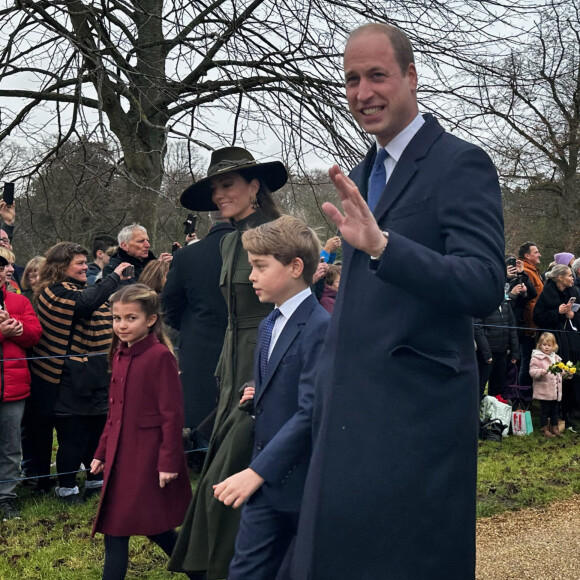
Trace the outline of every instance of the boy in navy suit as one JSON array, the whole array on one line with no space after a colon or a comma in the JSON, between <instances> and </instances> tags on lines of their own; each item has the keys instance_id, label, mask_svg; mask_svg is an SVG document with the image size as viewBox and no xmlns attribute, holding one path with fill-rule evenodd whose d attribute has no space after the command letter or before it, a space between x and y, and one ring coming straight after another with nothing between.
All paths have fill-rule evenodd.
<instances>
[{"instance_id":1,"label":"boy in navy suit","mask_svg":"<svg viewBox=\"0 0 580 580\"><path fill-rule=\"evenodd\" d=\"M228 580L273 580L279 572L285 556L296 533L305 479L311 454L312 413L317 360L323 344L330 316L319 304L310 289L319 258L320 249L317 235L299 219L288 215L245 232L242 241L252 267L250 280L260 301L274 303L277 307L259 326L255 362L255 389L245 388L241 402L254 398L255 436L252 460L249 467L214 486L214 497L235 509L244 504L234 555L228 575Z\"/></svg>"}]
</instances>

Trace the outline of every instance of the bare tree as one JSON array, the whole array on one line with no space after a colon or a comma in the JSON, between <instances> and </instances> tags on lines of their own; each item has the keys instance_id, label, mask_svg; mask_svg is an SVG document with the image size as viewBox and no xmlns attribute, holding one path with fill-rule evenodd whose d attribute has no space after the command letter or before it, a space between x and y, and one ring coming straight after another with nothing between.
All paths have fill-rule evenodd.
<instances>
[{"instance_id":1,"label":"bare tree","mask_svg":"<svg viewBox=\"0 0 580 580\"><path fill-rule=\"evenodd\" d=\"M439 90L432 80L488 47L500 33L494 25L518 18L533 6L532 0L448 0L444 3L413 0L200 0L188 3L175 0L86 0L4 0L0 5L0 96L4 100L0 113L0 143L10 135L36 140L47 127L59 136L52 150L38 157L34 169L70 138L107 142L113 137L123 153L109 162L124 172L128 195L125 205L130 218L139 221L155 234L168 137L185 139L190 150L237 143L272 154L263 144L277 138L276 150L296 173L304 167L305 159L337 157L350 167L366 144L345 108L339 60L348 31L366 21L387 21L406 30L425 63L429 63L434 74L425 76L421 89L428 109L428 98Z\"/></svg>"},{"instance_id":2,"label":"bare tree","mask_svg":"<svg viewBox=\"0 0 580 580\"><path fill-rule=\"evenodd\" d=\"M478 133L483 143L493 154L504 184L507 235L525 237L535 225L545 244L552 250L575 249L580 232L580 183L578 172L580 149L580 8L576 0L547 0L539 10L528 30L520 36L498 44L496 57L477 60L465 67L467 72L451 90L452 96L461 98L462 110L455 110L456 115L470 120L471 131Z\"/></svg>"}]
</instances>

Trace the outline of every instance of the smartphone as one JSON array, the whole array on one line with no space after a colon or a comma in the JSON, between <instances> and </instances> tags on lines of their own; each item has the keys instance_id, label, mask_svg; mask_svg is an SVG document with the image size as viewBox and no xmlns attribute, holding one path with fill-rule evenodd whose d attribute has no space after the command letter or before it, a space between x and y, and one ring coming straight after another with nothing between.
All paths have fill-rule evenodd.
<instances>
[{"instance_id":1,"label":"smartphone","mask_svg":"<svg viewBox=\"0 0 580 580\"><path fill-rule=\"evenodd\" d=\"M575 298L574 296L570 298L568 303L570 304L574 304L576 300L576 296Z\"/></svg>"},{"instance_id":2,"label":"smartphone","mask_svg":"<svg viewBox=\"0 0 580 580\"><path fill-rule=\"evenodd\" d=\"M511 257L506 259L506 266L511 267L516 267L516 259L515 257Z\"/></svg>"},{"instance_id":3,"label":"smartphone","mask_svg":"<svg viewBox=\"0 0 580 580\"><path fill-rule=\"evenodd\" d=\"M184 231L184 235L188 236L192 234L196 231L198 216L190 213L187 217L183 224L185 226Z\"/></svg>"},{"instance_id":4,"label":"smartphone","mask_svg":"<svg viewBox=\"0 0 580 580\"><path fill-rule=\"evenodd\" d=\"M126 278L130 278L135 276L135 268L133 265L129 265L131 266L127 266L122 272L122 275Z\"/></svg>"},{"instance_id":5,"label":"smartphone","mask_svg":"<svg viewBox=\"0 0 580 580\"><path fill-rule=\"evenodd\" d=\"M12 206L14 202L14 183L5 183L3 189L3 200L8 206Z\"/></svg>"},{"instance_id":6,"label":"smartphone","mask_svg":"<svg viewBox=\"0 0 580 580\"><path fill-rule=\"evenodd\" d=\"M172 245L171 249L171 253L173 254L178 250L180 249L180 245L176 242L175 241Z\"/></svg>"}]
</instances>

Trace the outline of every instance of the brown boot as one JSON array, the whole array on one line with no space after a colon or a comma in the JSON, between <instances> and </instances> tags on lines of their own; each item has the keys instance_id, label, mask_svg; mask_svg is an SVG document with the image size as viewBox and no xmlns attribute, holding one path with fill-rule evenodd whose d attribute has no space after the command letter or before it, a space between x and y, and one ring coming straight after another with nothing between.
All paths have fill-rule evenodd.
<instances>
[{"instance_id":1,"label":"brown boot","mask_svg":"<svg viewBox=\"0 0 580 580\"><path fill-rule=\"evenodd\" d=\"M544 425L541 429L542 434L547 438L552 438L556 436L550 431L550 429L548 425L547 424L545 427Z\"/></svg>"},{"instance_id":2,"label":"brown boot","mask_svg":"<svg viewBox=\"0 0 580 580\"><path fill-rule=\"evenodd\" d=\"M556 437L561 437L563 436L559 429L558 425L554 425L549 427L549 431Z\"/></svg>"}]
</instances>

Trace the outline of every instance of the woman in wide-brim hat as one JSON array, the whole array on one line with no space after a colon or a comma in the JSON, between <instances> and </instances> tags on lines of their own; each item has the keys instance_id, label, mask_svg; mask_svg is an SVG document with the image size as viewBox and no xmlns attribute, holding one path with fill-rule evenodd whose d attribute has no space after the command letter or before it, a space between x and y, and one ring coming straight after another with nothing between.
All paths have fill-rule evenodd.
<instances>
[{"instance_id":1,"label":"woman in wide-brim hat","mask_svg":"<svg viewBox=\"0 0 580 580\"><path fill-rule=\"evenodd\" d=\"M183 192L180 202L188 209L200 211L220 210L223 217L228 218L236 229L222 239L222 265L220 286L228 306L228 325L216 374L220 382L220 393L217 413L207 455L191 506L188 511L169 565L171 571L205 574L208 580L226 578L239 524L240 510L235 510L214 499L212 486L247 467L251 459L253 441L251 416L238 408L240 387L253 378L253 361L259 322L274 308L272 304L260 303L249 280L251 268L241 242L241 232L277 218L280 214L270 193L286 184L288 173L281 162L258 163L247 150L236 147L228 147L213 152L206 178L196 182Z\"/></svg>"}]
</instances>

